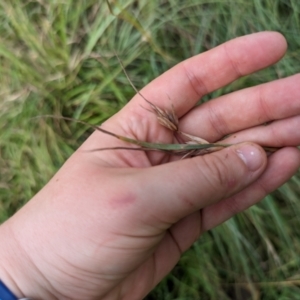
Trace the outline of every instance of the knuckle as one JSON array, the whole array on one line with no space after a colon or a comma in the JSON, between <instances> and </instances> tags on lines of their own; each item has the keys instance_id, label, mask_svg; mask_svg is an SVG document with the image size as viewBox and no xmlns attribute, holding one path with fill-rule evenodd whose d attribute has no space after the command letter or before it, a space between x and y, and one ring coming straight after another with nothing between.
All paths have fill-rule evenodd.
<instances>
[{"instance_id":1,"label":"knuckle","mask_svg":"<svg viewBox=\"0 0 300 300\"><path fill-rule=\"evenodd\" d=\"M231 191L237 187L238 183L238 178L237 173L243 173L238 169L242 167L234 160L230 159L228 152L227 153L221 154L222 153L207 155L202 157L201 162L199 161L198 165L198 169L200 169L202 177L205 182L206 188L211 190L216 196L222 196L226 197L227 192ZM222 195L219 194L222 193Z\"/></svg>"},{"instance_id":2,"label":"knuckle","mask_svg":"<svg viewBox=\"0 0 300 300\"><path fill-rule=\"evenodd\" d=\"M197 96L199 98L208 93L209 90L208 89L205 83L203 78L199 75L194 73L192 69L183 62L183 64L182 64L185 75L188 81L191 88Z\"/></svg>"},{"instance_id":3,"label":"knuckle","mask_svg":"<svg viewBox=\"0 0 300 300\"><path fill-rule=\"evenodd\" d=\"M227 187L228 182L229 172L228 167L225 163L223 159L222 159L218 156L214 156L214 160L213 158L210 165L210 171L213 176L213 177L218 184L222 186L226 185Z\"/></svg>"},{"instance_id":4,"label":"knuckle","mask_svg":"<svg viewBox=\"0 0 300 300\"><path fill-rule=\"evenodd\" d=\"M229 127L225 120L226 119L222 116L222 112L220 112L215 104L216 103L211 102L209 103L208 103L207 107L209 119L209 123L210 123L212 128L216 133L216 139L219 139L226 135L229 131L230 133Z\"/></svg>"}]
</instances>

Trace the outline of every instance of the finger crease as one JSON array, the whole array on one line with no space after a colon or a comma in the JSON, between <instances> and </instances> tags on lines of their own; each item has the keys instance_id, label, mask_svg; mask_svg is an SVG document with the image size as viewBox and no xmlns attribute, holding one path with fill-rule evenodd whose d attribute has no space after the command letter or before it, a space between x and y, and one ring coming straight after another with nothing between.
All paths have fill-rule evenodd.
<instances>
[{"instance_id":1,"label":"finger crease","mask_svg":"<svg viewBox=\"0 0 300 300\"><path fill-rule=\"evenodd\" d=\"M222 137L227 134L228 130L228 127L223 117L213 108L214 104L214 103L210 104L209 104L207 108L208 108L209 121L212 127L217 134L218 135L217 139L221 138Z\"/></svg>"},{"instance_id":2,"label":"finger crease","mask_svg":"<svg viewBox=\"0 0 300 300\"><path fill-rule=\"evenodd\" d=\"M197 76L187 68L185 64L183 62L183 66L185 74L193 91L199 99L204 95L208 93L208 89L206 85L199 75Z\"/></svg>"},{"instance_id":3,"label":"finger crease","mask_svg":"<svg viewBox=\"0 0 300 300\"><path fill-rule=\"evenodd\" d=\"M181 256L183 254L183 250L181 248L174 235L173 234L172 229L168 229L168 232L171 239L175 245L178 250L179 255Z\"/></svg>"},{"instance_id":4,"label":"finger crease","mask_svg":"<svg viewBox=\"0 0 300 300\"><path fill-rule=\"evenodd\" d=\"M227 43L225 43L224 46L224 51L226 55L228 58L229 62L237 77L237 78L245 75L240 70L237 62L234 62L236 61L232 59L227 47Z\"/></svg>"},{"instance_id":5,"label":"finger crease","mask_svg":"<svg viewBox=\"0 0 300 300\"><path fill-rule=\"evenodd\" d=\"M268 104L267 103L266 99L263 92L263 88L261 87L259 88L258 89L258 101L260 108L262 112L262 115L266 117L263 118L263 122L268 121L274 120L270 113L271 110ZM260 122L262 121L260 120L259 120Z\"/></svg>"}]
</instances>

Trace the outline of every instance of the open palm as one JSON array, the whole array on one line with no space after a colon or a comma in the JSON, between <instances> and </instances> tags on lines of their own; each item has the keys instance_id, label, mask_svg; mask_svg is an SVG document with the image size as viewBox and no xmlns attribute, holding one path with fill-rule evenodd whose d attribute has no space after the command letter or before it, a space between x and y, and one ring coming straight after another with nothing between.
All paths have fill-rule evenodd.
<instances>
[{"instance_id":1,"label":"open palm","mask_svg":"<svg viewBox=\"0 0 300 300\"><path fill-rule=\"evenodd\" d=\"M264 32L235 39L207 52L184 61L154 80L140 92L159 108L169 110L173 107L182 131L215 142L225 137L224 143L252 142L231 147L209 155L183 160L165 153L123 150L91 152L85 150L107 147L131 146L112 137L96 131L65 164L44 189L4 225L4 232L12 232L16 243L26 254L31 265L31 275L24 278L20 274L15 288L22 294L35 298L90 299L141 299L172 269L182 254L203 232L216 226L241 211L256 203L291 177L300 166L300 154L296 147L300 142L299 124L300 102L299 75L279 80L225 95L199 106L195 106L201 97L241 77L273 64L283 56L286 49L286 42L279 33ZM104 129L128 137L151 142L174 143L173 133L161 126L143 98L138 93L122 110L102 125ZM282 148L267 159L262 149L254 144ZM247 169L244 160L244 153L251 161ZM31 291L32 277L39 288ZM28 244L27 240L38 240ZM243 152L242 159L237 158Z\"/></svg>"}]
</instances>

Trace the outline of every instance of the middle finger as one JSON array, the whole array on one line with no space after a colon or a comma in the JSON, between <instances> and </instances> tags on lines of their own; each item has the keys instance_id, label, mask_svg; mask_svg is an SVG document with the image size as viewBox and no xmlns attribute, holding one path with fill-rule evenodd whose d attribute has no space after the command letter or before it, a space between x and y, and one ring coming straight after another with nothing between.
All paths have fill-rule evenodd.
<instances>
[{"instance_id":1,"label":"middle finger","mask_svg":"<svg viewBox=\"0 0 300 300\"><path fill-rule=\"evenodd\" d=\"M287 118L300 114L300 91L299 87L300 77L300 73L293 76L231 93L210 101L194 109L180 119L180 130L187 133L206 139L210 142L214 142L229 134L233 133L262 124L266 122Z\"/></svg>"}]
</instances>

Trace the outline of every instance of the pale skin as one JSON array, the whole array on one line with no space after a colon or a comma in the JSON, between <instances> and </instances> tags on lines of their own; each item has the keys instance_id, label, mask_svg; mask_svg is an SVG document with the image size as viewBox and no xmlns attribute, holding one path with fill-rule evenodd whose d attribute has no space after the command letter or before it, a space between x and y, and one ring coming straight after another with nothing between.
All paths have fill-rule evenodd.
<instances>
[{"instance_id":1,"label":"pale skin","mask_svg":"<svg viewBox=\"0 0 300 300\"><path fill-rule=\"evenodd\" d=\"M215 143L225 135L232 134L226 141L238 144L215 153L183 160L164 153L131 151L127 150L94 152L85 151L101 147L124 146L123 142L96 131L71 157L45 187L18 212L0 227L0 278L18 297L25 296L37 299L142 299L172 270L182 254L206 231L211 229L254 204L288 180L300 167L300 154L296 146L300 144L300 87L300 74L294 76L231 93L195 108L196 102L204 95L234 81L241 76L252 73L275 63L283 57L287 47L285 39L279 33L263 32L232 40L209 51L182 62L153 81L140 92L160 108L169 109L172 105L179 118L181 130ZM145 109L147 105L140 95L136 95L121 111L106 122L102 127L118 134L142 140L169 143L173 141L172 133L158 124L154 114ZM268 157L258 144L282 148ZM268 126L260 125L272 121Z\"/></svg>"}]
</instances>

